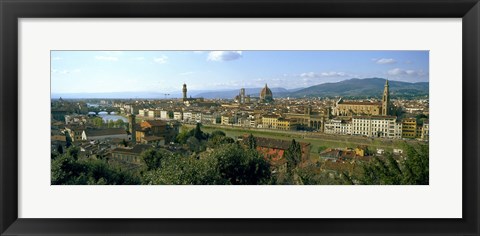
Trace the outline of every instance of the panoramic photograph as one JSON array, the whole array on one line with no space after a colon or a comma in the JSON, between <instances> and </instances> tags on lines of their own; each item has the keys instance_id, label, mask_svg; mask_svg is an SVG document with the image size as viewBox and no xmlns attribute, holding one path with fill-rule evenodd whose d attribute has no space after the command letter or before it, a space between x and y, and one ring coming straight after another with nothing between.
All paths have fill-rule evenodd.
<instances>
[{"instance_id":1,"label":"panoramic photograph","mask_svg":"<svg viewBox=\"0 0 480 236\"><path fill-rule=\"evenodd\" d=\"M429 185L429 51L387 50L358 51L340 50L323 51L319 50L167 51L60 51L50 51L51 106L51 185Z\"/></svg>"}]
</instances>

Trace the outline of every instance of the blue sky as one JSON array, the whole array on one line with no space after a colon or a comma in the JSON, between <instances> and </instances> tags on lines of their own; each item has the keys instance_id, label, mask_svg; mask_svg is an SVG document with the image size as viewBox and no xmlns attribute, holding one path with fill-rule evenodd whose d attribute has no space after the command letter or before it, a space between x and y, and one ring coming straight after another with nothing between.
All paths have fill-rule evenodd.
<instances>
[{"instance_id":1,"label":"blue sky","mask_svg":"<svg viewBox=\"0 0 480 236\"><path fill-rule=\"evenodd\" d=\"M429 51L51 51L51 93L85 93L128 92L166 92L179 91L183 83L187 83L189 90L216 90L263 87L266 82L271 87L281 87L289 89L303 87L355 78L379 77L394 80L410 82L429 82Z\"/></svg>"}]
</instances>

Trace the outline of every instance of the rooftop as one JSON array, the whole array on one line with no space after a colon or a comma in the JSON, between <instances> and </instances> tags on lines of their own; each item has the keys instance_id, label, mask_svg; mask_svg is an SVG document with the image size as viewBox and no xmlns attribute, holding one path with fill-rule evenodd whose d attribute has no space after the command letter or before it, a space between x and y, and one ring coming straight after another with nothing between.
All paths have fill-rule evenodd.
<instances>
[{"instance_id":1,"label":"rooftop","mask_svg":"<svg viewBox=\"0 0 480 236\"><path fill-rule=\"evenodd\" d=\"M116 148L112 150L112 153L117 153L134 154L140 154L146 150L152 147L151 145L140 144L136 144L133 148Z\"/></svg>"},{"instance_id":2,"label":"rooftop","mask_svg":"<svg viewBox=\"0 0 480 236\"><path fill-rule=\"evenodd\" d=\"M354 119L395 119L398 117L394 116L382 116L377 115L373 116L355 116L351 117Z\"/></svg>"},{"instance_id":3,"label":"rooftop","mask_svg":"<svg viewBox=\"0 0 480 236\"><path fill-rule=\"evenodd\" d=\"M161 120L149 120L142 122L147 124L148 124L148 125L153 127L156 126L165 126L166 124L166 122Z\"/></svg>"},{"instance_id":4,"label":"rooftop","mask_svg":"<svg viewBox=\"0 0 480 236\"><path fill-rule=\"evenodd\" d=\"M127 132L122 128L110 128L106 129L86 129L85 132L87 136L101 136L112 135L116 135L127 134Z\"/></svg>"},{"instance_id":5,"label":"rooftop","mask_svg":"<svg viewBox=\"0 0 480 236\"><path fill-rule=\"evenodd\" d=\"M351 105L376 105L380 106L383 104L380 102L353 102L355 101L343 102L343 101L338 104Z\"/></svg>"}]
</instances>

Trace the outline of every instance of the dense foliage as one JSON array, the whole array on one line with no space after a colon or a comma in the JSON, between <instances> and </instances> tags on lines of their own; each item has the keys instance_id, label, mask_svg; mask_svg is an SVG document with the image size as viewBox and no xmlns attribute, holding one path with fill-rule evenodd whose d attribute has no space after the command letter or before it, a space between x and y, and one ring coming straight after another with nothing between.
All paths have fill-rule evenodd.
<instances>
[{"instance_id":1,"label":"dense foliage","mask_svg":"<svg viewBox=\"0 0 480 236\"><path fill-rule=\"evenodd\" d=\"M406 158L399 161L395 160L391 154L386 156L385 158L379 158L375 157L371 162L367 163L363 166L363 175L354 177L356 178L358 183L372 185L429 185L429 164L428 145L420 145L415 147L411 146L406 146Z\"/></svg>"},{"instance_id":2,"label":"dense foliage","mask_svg":"<svg viewBox=\"0 0 480 236\"><path fill-rule=\"evenodd\" d=\"M56 185L84 185L89 184L106 185L134 185L140 183L140 179L132 174L119 168L111 166L104 160L82 159L78 158L79 149L75 147L68 148L66 153L61 154L54 156L51 162L51 184Z\"/></svg>"},{"instance_id":3,"label":"dense foliage","mask_svg":"<svg viewBox=\"0 0 480 236\"><path fill-rule=\"evenodd\" d=\"M201 157L184 157L173 154L155 158L162 159L161 164L156 168L145 173L144 184L188 184L192 185L227 184L245 184L249 185L264 184L268 183L271 174L268 162L261 158L255 150L245 150L240 144L222 144L215 151Z\"/></svg>"},{"instance_id":4,"label":"dense foliage","mask_svg":"<svg viewBox=\"0 0 480 236\"><path fill-rule=\"evenodd\" d=\"M181 147L169 150L165 148L153 147L143 152L140 157L141 162L133 165L109 162L105 159L79 157L80 149L73 144L69 147L57 146L52 154L51 167L51 183L55 185L63 184L74 185L94 184L99 185L132 184L177 185L253 185L266 184L327 185L354 184L377 185L422 185L429 184L429 164L428 145L406 146L403 158L395 157L391 154L387 154L381 157L371 157L371 160L358 162L360 171L354 173L322 170L322 161L304 160L302 153L302 145L294 139L283 155L285 164L273 166L268 157L258 151L256 138L251 134L241 143L237 142L222 131L214 131L210 133L205 133L201 130L201 126L197 125L193 130L183 130L176 138Z\"/></svg>"}]
</instances>

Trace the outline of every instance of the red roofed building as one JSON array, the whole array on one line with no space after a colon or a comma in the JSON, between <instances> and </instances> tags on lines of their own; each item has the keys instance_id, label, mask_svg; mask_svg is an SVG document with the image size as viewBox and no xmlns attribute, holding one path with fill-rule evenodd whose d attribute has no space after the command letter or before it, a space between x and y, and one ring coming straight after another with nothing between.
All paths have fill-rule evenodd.
<instances>
[{"instance_id":1,"label":"red roofed building","mask_svg":"<svg viewBox=\"0 0 480 236\"><path fill-rule=\"evenodd\" d=\"M167 122L160 120L148 120L140 123L138 128L136 130L136 139L137 143L149 143L153 140L152 137L159 138L163 138L164 141L169 135L168 125Z\"/></svg>"},{"instance_id":2,"label":"red roofed building","mask_svg":"<svg viewBox=\"0 0 480 236\"><path fill-rule=\"evenodd\" d=\"M292 141L260 137L255 137L256 141L256 148L259 153L263 154L265 159L269 161L274 166L280 166L285 164L286 162L285 158L283 157L285 152L291 145ZM310 143L299 142L301 146L302 152L302 161L305 161L309 159L309 155L311 146ZM244 143L246 143L248 139L248 135L245 134L243 137Z\"/></svg>"}]
</instances>

